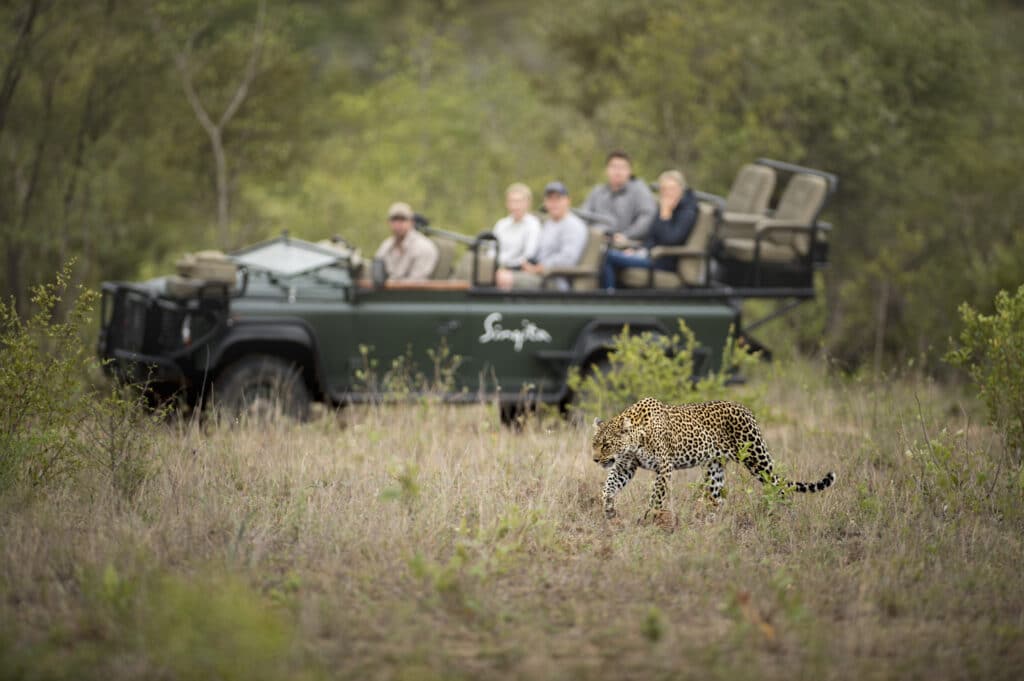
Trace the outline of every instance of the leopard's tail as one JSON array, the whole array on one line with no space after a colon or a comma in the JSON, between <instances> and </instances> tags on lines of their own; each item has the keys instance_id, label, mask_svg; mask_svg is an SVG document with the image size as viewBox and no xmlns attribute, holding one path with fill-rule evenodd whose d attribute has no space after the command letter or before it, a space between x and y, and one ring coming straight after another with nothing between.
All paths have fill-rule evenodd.
<instances>
[{"instance_id":1,"label":"leopard's tail","mask_svg":"<svg viewBox=\"0 0 1024 681\"><path fill-rule=\"evenodd\" d=\"M836 476L833 472L829 472L822 480L813 483L801 482L795 482L789 483L789 488L796 492L811 493L820 492L831 486L836 481Z\"/></svg>"}]
</instances>

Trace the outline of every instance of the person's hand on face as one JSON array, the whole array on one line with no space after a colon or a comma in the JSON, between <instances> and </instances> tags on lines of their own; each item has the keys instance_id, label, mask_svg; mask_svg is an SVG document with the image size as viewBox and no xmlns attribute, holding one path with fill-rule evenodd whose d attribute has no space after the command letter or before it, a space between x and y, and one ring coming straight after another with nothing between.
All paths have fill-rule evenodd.
<instances>
[{"instance_id":1,"label":"person's hand on face","mask_svg":"<svg viewBox=\"0 0 1024 681\"><path fill-rule=\"evenodd\" d=\"M668 179L663 179L659 185L659 211L661 219L667 219L671 217L672 213L682 197L682 187L677 183Z\"/></svg>"}]
</instances>

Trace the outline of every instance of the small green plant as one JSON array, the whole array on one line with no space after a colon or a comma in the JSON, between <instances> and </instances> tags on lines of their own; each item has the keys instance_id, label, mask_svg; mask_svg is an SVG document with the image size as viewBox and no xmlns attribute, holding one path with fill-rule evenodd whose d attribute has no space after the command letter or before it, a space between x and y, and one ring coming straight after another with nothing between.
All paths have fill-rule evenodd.
<instances>
[{"instance_id":1,"label":"small green plant","mask_svg":"<svg viewBox=\"0 0 1024 681\"><path fill-rule=\"evenodd\" d=\"M982 452L968 447L965 433L943 429L936 434L925 434L924 440L912 443L903 454L912 467L912 474L917 484L921 502L937 516L946 517L959 515L967 511L976 512L986 508L999 508L1007 494L1019 502L1021 489L1013 491L1014 477L1006 475L1003 467Z\"/></svg>"},{"instance_id":2,"label":"small green plant","mask_svg":"<svg viewBox=\"0 0 1024 681\"><path fill-rule=\"evenodd\" d=\"M489 616L480 603L486 596L486 586L532 555L551 549L554 542L554 526L537 510L526 511L514 506L491 525L471 528L464 517L457 529L450 556L447 560L435 561L418 552L407 562L411 573L432 586L440 603L452 611L474 617Z\"/></svg>"},{"instance_id":3,"label":"small green plant","mask_svg":"<svg viewBox=\"0 0 1024 681\"><path fill-rule=\"evenodd\" d=\"M653 605L650 606L645 615L641 627L641 632L645 639L652 643L656 643L663 638L666 628L665 618L660 609Z\"/></svg>"},{"instance_id":4,"label":"small green plant","mask_svg":"<svg viewBox=\"0 0 1024 681\"><path fill-rule=\"evenodd\" d=\"M98 395L86 404L89 417L83 421L83 460L105 474L119 503L130 503L135 500L143 485L153 474L153 463L149 451L156 427L166 418L171 407L167 405L153 409L148 406L147 385L125 385L113 384L105 396Z\"/></svg>"},{"instance_id":5,"label":"small green plant","mask_svg":"<svg viewBox=\"0 0 1024 681\"><path fill-rule=\"evenodd\" d=\"M393 358L387 370L382 373L378 369L379 361L372 356L373 348L366 345L359 345L361 365L355 372L356 381L365 391L382 399L407 401L416 396L438 396L454 391L456 373L462 362L461 356L453 353L443 338L437 348L427 348L425 352L428 363L430 376L422 371L410 345L403 354Z\"/></svg>"},{"instance_id":6,"label":"small green plant","mask_svg":"<svg viewBox=\"0 0 1024 681\"><path fill-rule=\"evenodd\" d=\"M954 366L965 368L977 386L987 409L990 423L1002 433L1006 450L1016 464L1024 463L1024 284L1012 295L1005 290L998 293L995 299L995 313L990 315L981 314L965 302L958 308L964 325L957 345L946 356L946 361Z\"/></svg>"},{"instance_id":7,"label":"small green plant","mask_svg":"<svg viewBox=\"0 0 1024 681\"><path fill-rule=\"evenodd\" d=\"M683 320L679 320L679 332L671 335L656 334L649 331L633 334L627 326L614 339L606 360L596 364L585 374L572 370L569 376L569 387L577 397L577 409L588 414L613 414L645 396L655 397L667 403L680 403L725 398L727 384L733 375L758 363L758 356L742 350L732 333L723 350L721 368L695 380L695 363L696 337Z\"/></svg>"},{"instance_id":8,"label":"small green plant","mask_svg":"<svg viewBox=\"0 0 1024 681\"><path fill-rule=\"evenodd\" d=\"M395 484L381 491L380 498L383 500L400 502L411 512L419 497L421 488L418 479L418 466L413 462L406 462L400 468L389 470L389 476L394 480Z\"/></svg>"}]
</instances>

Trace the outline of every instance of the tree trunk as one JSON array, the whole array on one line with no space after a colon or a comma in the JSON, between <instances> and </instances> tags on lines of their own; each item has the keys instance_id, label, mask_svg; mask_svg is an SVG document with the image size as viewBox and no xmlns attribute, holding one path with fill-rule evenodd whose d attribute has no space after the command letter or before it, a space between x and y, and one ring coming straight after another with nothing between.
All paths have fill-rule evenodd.
<instances>
[{"instance_id":1,"label":"tree trunk","mask_svg":"<svg viewBox=\"0 0 1024 681\"><path fill-rule=\"evenodd\" d=\"M230 248L230 192L227 153L223 143L223 131L246 99L260 60L264 39L265 2L261 0L258 11L257 23L253 38L252 49L241 81L232 99L217 122L213 120L203 104L194 86L190 61L192 38L187 41L187 49L183 50L170 42L156 13L150 9L150 18L155 34L165 40L177 66L186 97L198 121L209 137L215 165L215 179L217 199L217 225L219 245L223 248Z\"/></svg>"},{"instance_id":2,"label":"tree trunk","mask_svg":"<svg viewBox=\"0 0 1024 681\"><path fill-rule=\"evenodd\" d=\"M28 5L25 17L19 29L18 36L4 72L3 80L0 86L0 133L4 129L7 113L21 75L21 68L30 46L29 40L38 11L39 5L39 0L32 0Z\"/></svg>"},{"instance_id":3,"label":"tree trunk","mask_svg":"<svg viewBox=\"0 0 1024 681\"><path fill-rule=\"evenodd\" d=\"M230 201L228 181L227 161L220 128L211 129L210 134L211 145L215 160L216 177L218 229L219 240L222 247L227 248L230 244L229 224L230 218Z\"/></svg>"},{"instance_id":4,"label":"tree trunk","mask_svg":"<svg viewBox=\"0 0 1024 681\"><path fill-rule=\"evenodd\" d=\"M876 326L873 364L874 374L876 378L880 375L881 371L884 352L884 345L890 296L890 284L888 279L883 279L881 283L882 288L879 297L876 315Z\"/></svg>"},{"instance_id":5,"label":"tree trunk","mask_svg":"<svg viewBox=\"0 0 1024 681\"><path fill-rule=\"evenodd\" d=\"M9 233L4 241L6 253L5 264L8 291L13 300L15 311L19 316L24 317L26 304L24 284L21 275L21 245Z\"/></svg>"}]
</instances>

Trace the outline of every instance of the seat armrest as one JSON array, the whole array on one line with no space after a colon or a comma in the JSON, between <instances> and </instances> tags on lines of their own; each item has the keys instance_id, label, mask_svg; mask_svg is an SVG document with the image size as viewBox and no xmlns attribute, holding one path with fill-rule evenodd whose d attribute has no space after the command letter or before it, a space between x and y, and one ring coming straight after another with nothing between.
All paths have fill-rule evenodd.
<instances>
[{"instance_id":1,"label":"seat armrest","mask_svg":"<svg viewBox=\"0 0 1024 681\"><path fill-rule=\"evenodd\" d=\"M756 228L757 233L787 231L791 232L802 231L810 231L814 225L803 221L797 221L769 218L765 218L757 223Z\"/></svg>"},{"instance_id":2,"label":"seat armrest","mask_svg":"<svg viewBox=\"0 0 1024 681\"><path fill-rule=\"evenodd\" d=\"M722 214L722 221L728 224L753 225L765 219L765 215L756 213L743 213L727 211Z\"/></svg>"},{"instance_id":3,"label":"seat armrest","mask_svg":"<svg viewBox=\"0 0 1024 681\"><path fill-rule=\"evenodd\" d=\"M706 251L693 246L679 245L677 246L655 246L650 251L651 258L656 258L664 256L681 257L702 257L706 255Z\"/></svg>"},{"instance_id":4,"label":"seat armrest","mask_svg":"<svg viewBox=\"0 0 1024 681\"><path fill-rule=\"evenodd\" d=\"M643 242L629 239L625 239L625 240L619 243L614 245L613 248L634 248L634 249L643 247ZM615 241L610 240L611 244Z\"/></svg>"},{"instance_id":5,"label":"seat armrest","mask_svg":"<svg viewBox=\"0 0 1024 681\"><path fill-rule=\"evenodd\" d=\"M597 276L598 272L595 268L584 266L561 266L546 269L543 276L545 279L553 277L563 277L574 278L586 276Z\"/></svg>"}]
</instances>

